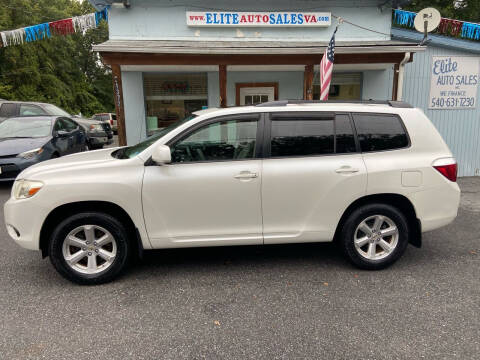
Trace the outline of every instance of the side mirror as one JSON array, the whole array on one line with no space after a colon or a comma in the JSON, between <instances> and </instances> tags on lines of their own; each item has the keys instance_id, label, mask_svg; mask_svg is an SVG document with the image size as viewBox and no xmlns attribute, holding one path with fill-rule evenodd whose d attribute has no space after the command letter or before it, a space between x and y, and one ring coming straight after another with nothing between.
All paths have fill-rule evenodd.
<instances>
[{"instance_id":1,"label":"side mirror","mask_svg":"<svg viewBox=\"0 0 480 360\"><path fill-rule=\"evenodd\" d=\"M152 158L152 159L155 163L159 165L171 163L171 151L169 146L165 145L158 145L153 149Z\"/></svg>"}]
</instances>

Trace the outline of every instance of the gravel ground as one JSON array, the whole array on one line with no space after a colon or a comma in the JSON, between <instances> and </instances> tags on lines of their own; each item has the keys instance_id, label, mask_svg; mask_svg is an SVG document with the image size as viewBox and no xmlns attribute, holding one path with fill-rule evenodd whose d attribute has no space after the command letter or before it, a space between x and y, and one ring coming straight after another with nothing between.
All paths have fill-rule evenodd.
<instances>
[{"instance_id":1,"label":"gravel ground","mask_svg":"<svg viewBox=\"0 0 480 360\"><path fill-rule=\"evenodd\" d=\"M143 262L131 269L115 283L94 287L83 287L72 284L57 275L47 259L42 261L39 254L21 249L9 239L3 225L0 229L0 307L2 313L0 324L0 359L99 359L420 359L480 359L480 178L460 179L463 194L459 217L451 226L425 235L422 250L410 246L402 259L389 269L378 272L359 271L348 264L332 244L321 244L150 251ZM9 184L0 187L0 201L5 202L9 195Z\"/></svg>"}]
</instances>

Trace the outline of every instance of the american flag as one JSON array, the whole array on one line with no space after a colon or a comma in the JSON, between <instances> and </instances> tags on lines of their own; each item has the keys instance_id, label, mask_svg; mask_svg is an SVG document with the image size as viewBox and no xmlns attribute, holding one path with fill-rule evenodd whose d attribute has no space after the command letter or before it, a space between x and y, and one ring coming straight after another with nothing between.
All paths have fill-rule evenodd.
<instances>
[{"instance_id":1,"label":"american flag","mask_svg":"<svg viewBox=\"0 0 480 360\"><path fill-rule=\"evenodd\" d=\"M333 69L334 62L335 44L335 34L337 29L333 34L329 44L322 58L320 65L320 100L328 100L328 98Z\"/></svg>"}]
</instances>

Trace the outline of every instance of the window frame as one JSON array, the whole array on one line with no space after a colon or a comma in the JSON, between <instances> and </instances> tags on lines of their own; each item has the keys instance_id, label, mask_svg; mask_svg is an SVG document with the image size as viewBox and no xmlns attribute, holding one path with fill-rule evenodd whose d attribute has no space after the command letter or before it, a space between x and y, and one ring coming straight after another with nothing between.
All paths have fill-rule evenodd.
<instances>
[{"instance_id":1,"label":"window frame","mask_svg":"<svg viewBox=\"0 0 480 360\"><path fill-rule=\"evenodd\" d=\"M235 120L256 120L257 124L256 143L254 156L252 158L244 159L211 160L182 162L173 162L165 165L177 165L191 164L212 163L233 162L257 160L263 158L264 139L265 117L265 113L244 113L242 114L235 114L216 117L204 120L186 129L169 140L166 144L168 146L172 149L177 143L182 141L198 130L204 127L217 123Z\"/></svg>"},{"instance_id":2,"label":"window frame","mask_svg":"<svg viewBox=\"0 0 480 360\"><path fill-rule=\"evenodd\" d=\"M340 111L286 111L282 112L274 112L266 113L267 117L265 125L264 138L264 158L269 159L300 158L320 157L331 156L352 155L360 153L360 146L357 135L356 129L354 125L352 114L350 112ZM295 119L316 121L321 119L326 120L333 120L334 138L334 153L325 154L297 155L281 156L271 156L271 143L272 139L271 137L273 121L288 121L292 119L293 116ZM348 115L350 124L354 138L355 144L355 152L337 153L336 150L336 130L337 124L336 119L337 115Z\"/></svg>"},{"instance_id":3,"label":"window frame","mask_svg":"<svg viewBox=\"0 0 480 360\"><path fill-rule=\"evenodd\" d=\"M409 149L412 145L410 136L402 118L399 114L393 113L388 113L366 112L351 112L350 115L351 121L354 128L357 145L357 149L361 154L365 154L385 152L402 150ZM359 137L354 116L357 115L365 115L382 116L386 116L395 117L398 119L401 126L407 138L407 145L403 147L399 148L380 150L362 151Z\"/></svg>"}]
</instances>

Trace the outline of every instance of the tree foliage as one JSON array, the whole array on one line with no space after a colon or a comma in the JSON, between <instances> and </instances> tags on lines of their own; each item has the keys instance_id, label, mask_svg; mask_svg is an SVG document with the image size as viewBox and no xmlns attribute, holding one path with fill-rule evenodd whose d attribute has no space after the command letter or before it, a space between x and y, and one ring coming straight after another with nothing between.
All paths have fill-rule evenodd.
<instances>
[{"instance_id":1,"label":"tree foliage","mask_svg":"<svg viewBox=\"0 0 480 360\"><path fill-rule=\"evenodd\" d=\"M442 16L442 17L472 22L480 22L480 0L412 0L409 5L405 6L405 9L416 12L428 7L433 7L439 10Z\"/></svg>"},{"instance_id":2,"label":"tree foliage","mask_svg":"<svg viewBox=\"0 0 480 360\"><path fill-rule=\"evenodd\" d=\"M70 113L80 113L90 115L97 112L110 112L114 109L111 74L101 63L96 53L92 51L92 45L106 41L108 37L108 25L103 21L99 28L90 30L84 35L76 34L64 36L54 35L50 38L20 45L0 48L0 98L25 101L40 101L54 104L63 108ZM80 2L76 0L0 0L0 31L14 29L90 13L95 11L87 1Z\"/></svg>"}]
</instances>

